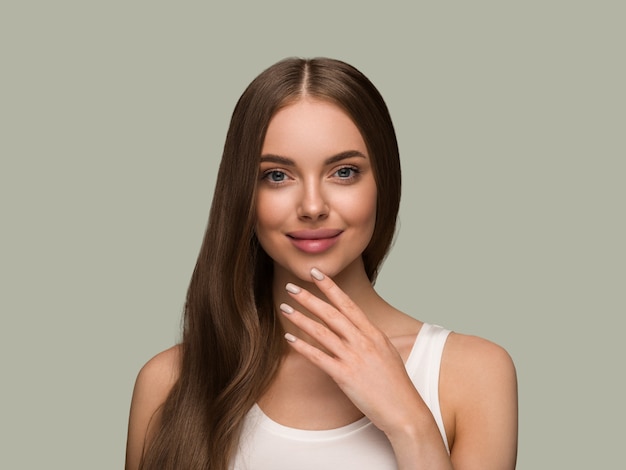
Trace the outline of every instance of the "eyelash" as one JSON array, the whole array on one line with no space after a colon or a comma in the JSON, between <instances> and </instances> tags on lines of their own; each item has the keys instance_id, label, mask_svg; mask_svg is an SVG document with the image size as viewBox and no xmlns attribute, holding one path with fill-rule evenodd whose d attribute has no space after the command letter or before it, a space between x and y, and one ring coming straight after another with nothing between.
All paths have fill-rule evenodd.
<instances>
[{"instance_id":1,"label":"eyelash","mask_svg":"<svg viewBox=\"0 0 626 470\"><path fill-rule=\"evenodd\" d=\"M283 171L278 169L270 169L263 172L262 177L261 179L266 181L270 184L275 186L279 185L284 184L285 179L284 179L280 181L272 181L270 178L272 174L280 174L287 178L287 174Z\"/></svg>"},{"instance_id":2,"label":"eyelash","mask_svg":"<svg viewBox=\"0 0 626 470\"><path fill-rule=\"evenodd\" d=\"M332 175L337 177L341 184L348 184L352 182L357 179L360 175L360 169L356 167L352 166L344 166L339 168L332 173ZM262 173L261 179L267 181L269 185L278 186L284 184L289 176L285 171L278 169L268 169ZM283 175L283 179L279 181L275 181L271 179L272 175L276 175L277 174ZM348 176L344 177L340 177L337 173L348 170L352 173Z\"/></svg>"},{"instance_id":3,"label":"eyelash","mask_svg":"<svg viewBox=\"0 0 626 470\"><path fill-rule=\"evenodd\" d=\"M336 170L333 174L333 175L337 175L340 171L350 170L351 171L351 175L347 177L339 177L341 181L347 182L345 183L351 182L360 176L360 171L357 167L351 166L345 166Z\"/></svg>"}]
</instances>

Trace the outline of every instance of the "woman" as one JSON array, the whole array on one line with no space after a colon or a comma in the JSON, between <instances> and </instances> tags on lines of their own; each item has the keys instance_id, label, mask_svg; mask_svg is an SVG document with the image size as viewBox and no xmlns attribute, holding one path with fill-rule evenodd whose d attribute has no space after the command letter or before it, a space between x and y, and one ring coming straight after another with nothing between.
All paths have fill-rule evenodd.
<instances>
[{"instance_id":1,"label":"woman","mask_svg":"<svg viewBox=\"0 0 626 470\"><path fill-rule=\"evenodd\" d=\"M139 371L130 412L126 469L280 469L284 468L433 469L507 469L515 467L517 436L516 372L508 354L495 344L418 321L387 304L372 288L379 268L393 239L400 196L400 166L394 129L384 101L367 77L343 62L327 59L286 59L263 71L246 89L234 110L218 175L208 227L188 291L182 343L155 356Z\"/></svg>"}]
</instances>

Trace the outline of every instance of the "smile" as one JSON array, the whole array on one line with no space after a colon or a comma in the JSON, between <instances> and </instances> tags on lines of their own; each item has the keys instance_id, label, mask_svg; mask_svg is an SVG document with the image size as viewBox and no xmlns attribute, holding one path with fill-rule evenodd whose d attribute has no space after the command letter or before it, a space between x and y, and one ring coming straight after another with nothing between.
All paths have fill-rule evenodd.
<instances>
[{"instance_id":1,"label":"smile","mask_svg":"<svg viewBox=\"0 0 626 470\"><path fill-rule=\"evenodd\" d=\"M291 232L287 234L287 236L295 247L306 253L313 254L321 253L332 247L338 240L342 232L341 230L329 229L321 229L317 230L306 230Z\"/></svg>"}]
</instances>

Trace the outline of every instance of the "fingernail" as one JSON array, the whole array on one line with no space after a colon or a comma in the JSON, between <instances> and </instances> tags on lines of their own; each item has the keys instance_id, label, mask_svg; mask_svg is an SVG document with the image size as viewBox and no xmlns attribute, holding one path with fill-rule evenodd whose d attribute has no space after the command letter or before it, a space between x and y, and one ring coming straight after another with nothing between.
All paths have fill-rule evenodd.
<instances>
[{"instance_id":1,"label":"fingernail","mask_svg":"<svg viewBox=\"0 0 626 470\"><path fill-rule=\"evenodd\" d=\"M294 312L294 309L290 306L288 304L282 303L279 308L280 308L281 311L287 314L290 314Z\"/></svg>"},{"instance_id":2,"label":"fingernail","mask_svg":"<svg viewBox=\"0 0 626 470\"><path fill-rule=\"evenodd\" d=\"M325 276L316 268L312 268L310 272L313 278L319 281L323 280Z\"/></svg>"},{"instance_id":3,"label":"fingernail","mask_svg":"<svg viewBox=\"0 0 626 470\"><path fill-rule=\"evenodd\" d=\"M297 286L291 283L288 283L286 286L286 290L291 293L293 294L297 294L301 292L301 289Z\"/></svg>"},{"instance_id":4,"label":"fingernail","mask_svg":"<svg viewBox=\"0 0 626 470\"><path fill-rule=\"evenodd\" d=\"M284 336L286 340L292 343L296 341L296 337L289 333L286 333Z\"/></svg>"}]
</instances>

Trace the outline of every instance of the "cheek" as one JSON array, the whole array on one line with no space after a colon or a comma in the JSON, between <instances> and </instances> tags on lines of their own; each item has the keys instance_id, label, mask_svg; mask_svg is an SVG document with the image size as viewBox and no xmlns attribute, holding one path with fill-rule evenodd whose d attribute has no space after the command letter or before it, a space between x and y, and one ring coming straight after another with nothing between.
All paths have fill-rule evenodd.
<instances>
[{"instance_id":1,"label":"cheek","mask_svg":"<svg viewBox=\"0 0 626 470\"><path fill-rule=\"evenodd\" d=\"M363 239L363 241L369 242L374 230L376 220L377 204L377 199L375 186L366 191L358 191L351 195L349 199L343 199L341 206L341 216L345 223L358 231L359 240Z\"/></svg>"},{"instance_id":2,"label":"cheek","mask_svg":"<svg viewBox=\"0 0 626 470\"><path fill-rule=\"evenodd\" d=\"M363 224L368 227L369 233L370 238L374 230L375 225L377 216L377 199L375 195L363 205L368 207L365 207L363 213Z\"/></svg>"},{"instance_id":3,"label":"cheek","mask_svg":"<svg viewBox=\"0 0 626 470\"><path fill-rule=\"evenodd\" d=\"M264 231L272 229L278 228L284 220L284 214L289 212L286 206L285 198L276 197L272 194L261 192L257 195L256 206L256 221L257 234L260 238L265 235Z\"/></svg>"},{"instance_id":4,"label":"cheek","mask_svg":"<svg viewBox=\"0 0 626 470\"><path fill-rule=\"evenodd\" d=\"M374 183L372 190L370 192L369 197L365 198L364 206L368 206L363 216L368 220L364 223L368 226L368 244L374 232L377 216L377 204L378 200L376 187Z\"/></svg>"},{"instance_id":5,"label":"cheek","mask_svg":"<svg viewBox=\"0 0 626 470\"><path fill-rule=\"evenodd\" d=\"M352 205L352 210L355 222L359 220L362 224L375 223L377 208L377 193L375 184L371 183L369 188L365 191L361 191L359 194L355 195Z\"/></svg>"}]
</instances>

